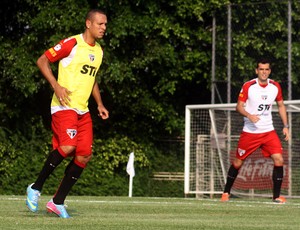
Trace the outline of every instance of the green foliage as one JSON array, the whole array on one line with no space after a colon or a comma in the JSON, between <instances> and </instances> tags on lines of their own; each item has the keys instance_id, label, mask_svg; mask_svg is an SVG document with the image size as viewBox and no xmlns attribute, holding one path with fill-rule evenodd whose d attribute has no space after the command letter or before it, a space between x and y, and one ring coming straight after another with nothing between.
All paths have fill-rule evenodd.
<instances>
[{"instance_id":1,"label":"green foliage","mask_svg":"<svg viewBox=\"0 0 300 230\"><path fill-rule=\"evenodd\" d=\"M94 156L95 160L100 166L99 176L109 174L114 170L120 169L118 170L124 171L124 166L122 169L121 165L127 163L129 154L130 152L134 152L135 156L135 161L138 167L142 168L149 166L149 161L147 157L147 150L149 153L149 149L143 148L144 146L139 145L139 144L134 142L124 135L124 137L120 136L116 136L116 137L106 140L95 139L93 147L94 147Z\"/></svg>"},{"instance_id":2,"label":"green foliage","mask_svg":"<svg viewBox=\"0 0 300 230\"><path fill-rule=\"evenodd\" d=\"M51 135L49 131L46 131L41 128L42 124L40 121L33 121L36 125L31 126L31 130L27 130L29 134L27 136L22 133L18 131L16 132L7 131L2 132L0 148L0 194L23 194L28 182L29 183L32 183L31 178L35 178L38 170L41 170L36 167L41 166L44 161L44 157L49 151L49 142Z\"/></svg>"},{"instance_id":3,"label":"green foliage","mask_svg":"<svg viewBox=\"0 0 300 230\"><path fill-rule=\"evenodd\" d=\"M161 136L174 136L183 135L184 126L183 119L183 108L187 101L174 101L175 95L188 89L180 86L184 84L189 88L197 78L199 86L206 78L198 78L205 70L210 59L208 54L210 39L210 32L205 29L203 21L198 17L207 9L196 0L192 5L182 1L180 5L173 1L167 2L140 1L135 5L127 1L115 3L110 3L109 16L107 35L104 41L104 62L101 77L104 92L111 97L111 119L117 121L113 125L116 131L131 136L136 139L143 137L143 141L152 141ZM122 111L126 111L129 116L123 116ZM195 28L194 23L200 24ZM200 45L204 49L199 49Z\"/></svg>"}]
</instances>

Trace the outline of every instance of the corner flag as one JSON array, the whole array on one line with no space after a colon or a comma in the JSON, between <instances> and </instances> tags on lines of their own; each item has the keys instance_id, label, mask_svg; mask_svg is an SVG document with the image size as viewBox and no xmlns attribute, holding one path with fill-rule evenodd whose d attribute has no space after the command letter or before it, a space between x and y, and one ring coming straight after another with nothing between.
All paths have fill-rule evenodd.
<instances>
[{"instance_id":1,"label":"corner flag","mask_svg":"<svg viewBox=\"0 0 300 230\"><path fill-rule=\"evenodd\" d=\"M135 176L134 163L134 153L132 152L131 151L127 165L126 170L129 175L129 197L132 197L132 193L133 177Z\"/></svg>"},{"instance_id":2,"label":"corner flag","mask_svg":"<svg viewBox=\"0 0 300 230\"><path fill-rule=\"evenodd\" d=\"M131 152L129 158L127 165L127 166L126 170L128 174L132 177L136 176L135 175L134 162L134 154L135 153Z\"/></svg>"}]
</instances>

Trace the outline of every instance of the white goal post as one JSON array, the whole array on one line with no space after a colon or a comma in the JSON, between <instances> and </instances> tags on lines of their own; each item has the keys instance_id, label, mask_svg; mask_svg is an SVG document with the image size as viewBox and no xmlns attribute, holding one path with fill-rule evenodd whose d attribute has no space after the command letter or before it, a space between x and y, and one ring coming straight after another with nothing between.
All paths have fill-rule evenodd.
<instances>
[{"instance_id":1,"label":"white goal post","mask_svg":"<svg viewBox=\"0 0 300 230\"><path fill-rule=\"evenodd\" d=\"M239 136L243 126L243 117L235 111L236 103L230 103L228 104L217 104L187 105L185 111L185 158L184 181L184 190L185 196L192 195L199 197L205 195L213 196L215 194L221 194L223 191L229 167L234 156ZM284 153L283 154L285 162L284 169L284 178L282 188L282 194L291 197L300 197L300 156L299 152L300 146L300 100L284 101L287 109L291 136L290 141L287 142L283 140L282 130L283 125L279 115L277 106L274 104L272 112L274 126L278 134L281 139ZM252 196L272 196L272 178L273 162L268 158L264 158L259 149L255 153L248 157L241 169L232 189L232 194Z\"/></svg>"}]
</instances>

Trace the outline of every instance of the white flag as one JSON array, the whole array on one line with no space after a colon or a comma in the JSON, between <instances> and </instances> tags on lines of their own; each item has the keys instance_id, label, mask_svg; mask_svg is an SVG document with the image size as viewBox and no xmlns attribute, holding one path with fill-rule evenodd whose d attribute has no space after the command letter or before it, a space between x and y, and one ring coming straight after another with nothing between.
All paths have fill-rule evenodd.
<instances>
[{"instance_id":1,"label":"white flag","mask_svg":"<svg viewBox=\"0 0 300 230\"><path fill-rule=\"evenodd\" d=\"M135 175L134 162L134 154L132 151L129 156L129 160L128 161L126 170L128 174L132 177L136 176Z\"/></svg>"}]
</instances>

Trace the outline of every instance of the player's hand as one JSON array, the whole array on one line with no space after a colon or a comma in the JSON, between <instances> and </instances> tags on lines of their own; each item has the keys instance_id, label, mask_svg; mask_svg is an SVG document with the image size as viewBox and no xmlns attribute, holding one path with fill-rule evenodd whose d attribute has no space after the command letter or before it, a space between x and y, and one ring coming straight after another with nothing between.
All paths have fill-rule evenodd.
<instances>
[{"instance_id":1,"label":"player's hand","mask_svg":"<svg viewBox=\"0 0 300 230\"><path fill-rule=\"evenodd\" d=\"M97 107L99 113L98 116L102 118L104 120L109 118L109 113L107 109L103 106L102 105Z\"/></svg>"},{"instance_id":2,"label":"player's hand","mask_svg":"<svg viewBox=\"0 0 300 230\"><path fill-rule=\"evenodd\" d=\"M66 106L64 105L69 105L69 103L71 100L69 96L72 92L67 89L68 88L63 87L58 84L57 84L55 88L54 87L55 94L61 105Z\"/></svg>"},{"instance_id":3,"label":"player's hand","mask_svg":"<svg viewBox=\"0 0 300 230\"><path fill-rule=\"evenodd\" d=\"M289 129L287 128L283 128L283 135L285 136L284 139L286 141L290 140L289 139Z\"/></svg>"},{"instance_id":4,"label":"player's hand","mask_svg":"<svg viewBox=\"0 0 300 230\"><path fill-rule=\"evenodd\" d=\"M257 123L260 119L260 117L256 115L251 114L246 117L253 123Z\"/></svg>"}]
</instances>

